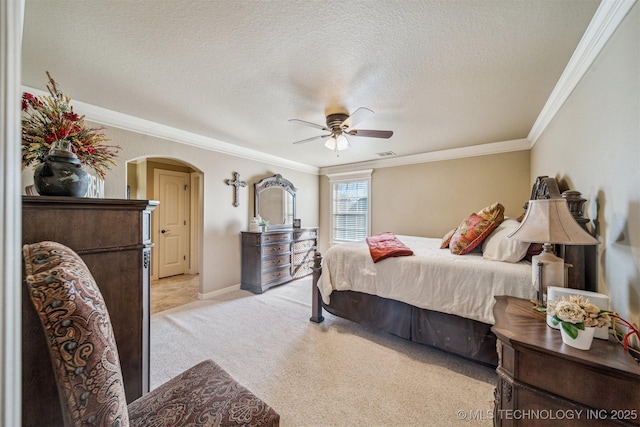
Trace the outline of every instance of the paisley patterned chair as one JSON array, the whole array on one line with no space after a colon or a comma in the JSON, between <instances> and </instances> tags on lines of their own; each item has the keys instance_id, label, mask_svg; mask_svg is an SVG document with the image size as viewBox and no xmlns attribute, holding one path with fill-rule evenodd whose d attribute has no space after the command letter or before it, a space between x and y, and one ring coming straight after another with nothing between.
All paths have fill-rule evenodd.
<instances>
[{"instance_id":1,"label":"paisley patterned chair","mask_svg":"<svg viewBox=\"0 0 640 427\"><path fill-rule=\"evenodd\" d=\"M126 401L118 354L108 312L99 289L82 259L70 248L55 242L42 242L23 246L27 286L30 296L42 323L46 335L53 364L66 426L239 426L279 426L279 416L273 409L237 382L219 366L209 360L200 363L128 405Z\"/></svg>"}]
</instances>

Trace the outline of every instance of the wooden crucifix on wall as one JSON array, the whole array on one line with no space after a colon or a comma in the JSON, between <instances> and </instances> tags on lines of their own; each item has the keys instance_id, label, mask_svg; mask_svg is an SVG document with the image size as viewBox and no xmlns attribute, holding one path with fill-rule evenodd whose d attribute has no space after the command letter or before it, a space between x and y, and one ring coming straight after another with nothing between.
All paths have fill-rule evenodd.
<instances>
[{"instance_id":1,"label":"wooden crucifix on wall","mask_svg":"<svg viewBox=\"0 0 640 427\"><path fill-rule=\"evenodd\" d=\"M239 204L239 189L240 187L244 187L248 184L244 181L240 181L238 172L233 172L234 179L233 180L229 179L225 179L226 184L234 187L234 197L233 206L238 208Z\"/></svg>"}]
</instances>

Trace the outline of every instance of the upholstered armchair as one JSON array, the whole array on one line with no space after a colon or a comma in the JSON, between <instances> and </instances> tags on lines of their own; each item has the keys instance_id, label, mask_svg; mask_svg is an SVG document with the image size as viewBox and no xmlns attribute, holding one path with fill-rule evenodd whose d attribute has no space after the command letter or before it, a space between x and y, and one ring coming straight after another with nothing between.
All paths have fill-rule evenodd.
<instances>
[{"instance_id":1,"label":"upholstered armchair","mask_svg":"<svg viewBox=\"0 0 640 427\"><path fill-rule=\"evenodd\" d=\"M226 372L211 360L203 361L128 405L126 400L118 353L108 312L100 291L84 262L72 249L55 242L42 242L23 246L27 288L44 328L55 373L64 418L66 426L234 426L238 425L265 426L279 426L279 414L247 389L238 383Z\"/></svg>"}]
</instances>

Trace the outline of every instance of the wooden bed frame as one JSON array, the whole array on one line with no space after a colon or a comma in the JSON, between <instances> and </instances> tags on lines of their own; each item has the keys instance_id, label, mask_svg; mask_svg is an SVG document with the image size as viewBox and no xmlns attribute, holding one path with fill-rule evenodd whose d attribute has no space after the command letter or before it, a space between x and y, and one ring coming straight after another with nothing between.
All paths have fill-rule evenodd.
<instances>
[{"instance_id":1,"label":"wooden bed frame","mask_svg":"<svg viewBox=\"0 0 640 427\"><path fill-rule=\"evenodd\" d=\"M317 251L314 260L312 294L312 312L311 321L319 323L324 320L322 313L323 308L332 314L381 331L390 333L412 341L435 347L490 366L497 366L496 339L489 324L445 313L419 308L403 302L354 291L332 291L330 304L323 303L317 284L322 270L322 255ZM554 198L565 198L576 221L584 227L588 220L583 217L583 205L586 200L581 197L579 192L570 190L561 193L555 178L543 176L537 178L532 190L530 200ZM568 288L593 290L585 285L585 273L584 250L582 246L570 246L558 245L558 253L564 256L565 262L571 264L568 275ZM528 201L524 208L526 212Z\"/></svg>"}]
</instances>

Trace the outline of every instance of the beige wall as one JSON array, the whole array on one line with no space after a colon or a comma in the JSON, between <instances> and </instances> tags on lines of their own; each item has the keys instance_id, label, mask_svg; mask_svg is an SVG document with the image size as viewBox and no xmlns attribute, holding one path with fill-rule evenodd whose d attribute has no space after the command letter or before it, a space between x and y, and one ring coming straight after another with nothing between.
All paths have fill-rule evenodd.
<instances>
[{"instance_id":1,"label":"beige wall","mask_svg":"<svg viewBox=\"0 0 640 427\"><path fill-rule=\"evenodd\" d=\"M390 231L396 234L441 237L448 231L458 226L465 217L495 202L499 202L505 206L505 215L515 217L523 213L523 206L530 197L531 187L529 164L530 160L529 150L516 152L377 169L373 171L371 185L372 233ZM330 219L328 214L330 199L329 179L325 175L321 179L321 251L328 249Z\"/></svg>"},{"instance_id":2,"label":"beige wall","mask_svg":"<svg viewBox=\"0 0 640 427\"><path fill-rule=\"evenodd\" d=\"M253 184L263 178L278 173L292 182L298 188L297 199L297 214L302 220L303 226L318 226L318 176L281 167L274 167L265 163L241 158L149 136L114 128L107 128L105 132L115 143L122 147L118 160L118 165L107 174L105 185L105 198L122 198L126 197L127 173L127 162L148 157L160 157L179 160L189 165L194 169L203 173L203 218L202 249L200 254L201 278L201 293L204 294L240 284L240 231L248 230L248 224L253 215ZM247 187L240 189L240 206L233 207L233 188L225 184L225 179L232 179L234 171L240 173L240 179L248 183Z\"/></svg>"},{"instance_id":3,"label":"beige wall","mask_svg":"<svg viewBox=\"0 0 640 427\"><path fill-rule=\"evenodd\" d=\"M640 27L640 6L636 4L612 37L582 80L552 122L532 149L531 176L546 174L565 180L570 187L582 192L583 197L587 199L585 213L592 221L590 228L595 231L600 242L596 256L592 259L598 279L598 291L611 296L612 308L640 325L640 84L640 39L638 31Z\"/></svg>"}]
</instances>

